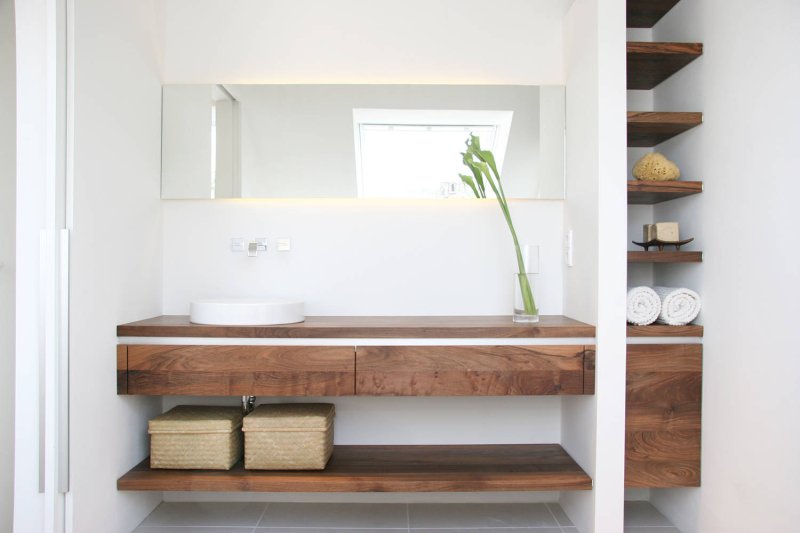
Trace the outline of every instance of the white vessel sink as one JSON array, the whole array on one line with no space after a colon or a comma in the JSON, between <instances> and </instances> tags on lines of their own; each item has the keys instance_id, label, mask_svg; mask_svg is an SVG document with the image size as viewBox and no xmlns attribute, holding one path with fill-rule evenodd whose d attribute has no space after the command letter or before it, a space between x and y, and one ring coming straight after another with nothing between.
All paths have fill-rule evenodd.
<instances>
[{"instance_id":1,"label":"white vessel sink","mask_svg":"<svg viewBox=\"0 0 800 533\"><path fill-rule=\"evenodd\" d=\"M190 321L197 324L212 325L273 325L295 323L304 321L304 302L299 300L277 299L215 299L211 300L200 300L190 303Z\"/></svg>"}]
</instances>

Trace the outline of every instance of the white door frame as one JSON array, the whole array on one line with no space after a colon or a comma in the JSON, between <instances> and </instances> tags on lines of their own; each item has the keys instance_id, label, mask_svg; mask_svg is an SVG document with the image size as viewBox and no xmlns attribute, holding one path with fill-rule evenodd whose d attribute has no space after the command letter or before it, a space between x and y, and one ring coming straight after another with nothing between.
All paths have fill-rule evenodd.
<instances>
[{"instance_id":1,"label":"white door frame","mask_svg":"<svg viewBox=\"0 0 800 533\"><path fill-rule=\"evenodd\" d=\"M61 533L65 531L66 497L69 488L68 471L68 304L67 162L67 0L16 0L17 131L16 332L14 531L20 533Z\"/></svg>"}]
</instances>

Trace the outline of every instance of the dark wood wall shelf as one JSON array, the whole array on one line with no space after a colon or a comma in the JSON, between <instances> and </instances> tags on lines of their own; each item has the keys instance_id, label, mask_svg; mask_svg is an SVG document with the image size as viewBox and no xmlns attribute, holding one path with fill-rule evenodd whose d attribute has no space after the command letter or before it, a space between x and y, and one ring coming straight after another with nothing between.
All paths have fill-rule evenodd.
<instances>
[{"instance_id":1,"label":"dark wood wall shelf","mask_svg":"<svg viewBox=\"0 0 800 533\"><path fill-rule=\"evenodd\" d=\"M668 12L677 4L679 0L627 0L627 5L626 16L628 28L651 28Z\"/></svg>"},{"instance_id":2,"label":"dark wood wall shelf","mask_svg":"<svg viewBox=\"0 0 800 533\"><path fill-rule=\"evenodd\" d=\"M703 337L704 330L702 325L695 325L691 324L683 326L674 326L662 324L653 324L645 326L637 326L628 324L627 329L627 337L631 338L644 337Z\"/></svg>"},{"instance_id":3,"label":"dark wood wall shelf","mask_svg":"<svg viewBox=\"0 0 800 533\"><path fill-rule=\"evenodd\" d=\"M649 181L627 180L628 202L629 205L650 205L688 196L701 193L703 190L703 182L699 181Z\"/></svg>"},{"instance_id":4,"label":"dark wood wall shelf","mask_svg":"<svg viewBox=\"0 0 800 533\"><path fill-rule=\"evenodd\" d=\"M645 42L627 42L627 88L635 90L650 90L702 55L703 49L702 43Z\"/></svg>"},{"instance_id":5,"label":"dark wood wall shelf","mask_svg":"<svg viewBox=\"0 0 800 533\"><path fill-rule=\"evenodd\" d=\"M215 326L193 324L185 315L166 315L117 326L117 335L121 337L196 337L219 338L434 338L590 338L595 336L595 327L560 315L542 315L538 323L530 324L514 323L511 316L311 316L301 323L271 326Z\"/></svg>"},{"instance_id":6,"label":"dark wood wall shelf","mask_svg":"<svg viewBox=\"0 0 800 533\"><path fill-rule=\"evenodd\" d=\"M117 483L118 490L156 491L297 492L429 492L452 491L472 492L485 491L555 491L592 490L592 480L559 444L530 444L522 445L370 446L336 446L328 466L323 471L262 471L244 470L241 462L228 471L200 470L150 470L148 458L120 478Z\"/></svg>"},{"instance_id":7,"label":"dark wood wall shelf","mask_svg":"<svg viewBox=\"0 0 800 533\"><path fill-rule=\"evenodd\" d=\"M702 123L702 113L696 112L629 112L627 114L627 135L629 147L653 147L673 137L697 126Z\"/></svg>"},{"instance_id":8,"label":"dark wood wall shelf","mask_svg":"<svg viewBox=\"0 0 800 533\"><path fill-rule=\"evenodd\" d=\"M628 263L697 263L702 262L702 252L698 251L628 251Z\"/></svg>"}]
</instances>

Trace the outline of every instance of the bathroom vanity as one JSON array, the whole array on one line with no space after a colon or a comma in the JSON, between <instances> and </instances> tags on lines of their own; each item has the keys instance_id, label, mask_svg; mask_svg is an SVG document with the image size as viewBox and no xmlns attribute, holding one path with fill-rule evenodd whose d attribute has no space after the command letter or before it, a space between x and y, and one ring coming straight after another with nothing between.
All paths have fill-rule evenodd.
<instances>
[{"instance_id":1,"label":"bathroom vanity","mask_svg":"<svg viewBox=\"0 0 800 533\"><path fill-rule=\"evenodd\" d=\"M186 316L164 316L118 326L117 371L118 395L272 396L285 397L324 396L495 396L526 395L589 395L594 393L594 327L562 316L543 316L537 324L515 324L508 316L450 317L309 317L302 323L274 326L212 326L192 324ZM592 480L559 444L518 444L510 445L402 445L336 446L327 469L316 472L247 471L239 464L229 471L151 470L147 458L117 481L120 490L337 492L380 491L472 491L591 490Z\"/></svg>"}]
</instances>

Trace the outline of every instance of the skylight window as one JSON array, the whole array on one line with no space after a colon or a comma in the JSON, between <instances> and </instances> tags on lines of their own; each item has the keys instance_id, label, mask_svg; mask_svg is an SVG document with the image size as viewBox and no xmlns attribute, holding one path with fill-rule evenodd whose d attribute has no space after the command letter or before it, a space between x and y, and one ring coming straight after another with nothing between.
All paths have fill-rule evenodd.
<instances>
[{"instance_id":1,"label":"skylight window","mask_svg":"<svg viewBox=\"0 0 800 533\"><path fill-rule=\"evenodd\" d=\"M463 185L458 175L466 171L459 154L465 149L465 142L471 134L480 136L482 148L492 150L497 160L498 170L502 170L513 113L508 111L414 110L378 109L353 109L358 197L375 198L428 198L473 197L472 192Z\"/></svg>"}]
</instances>

